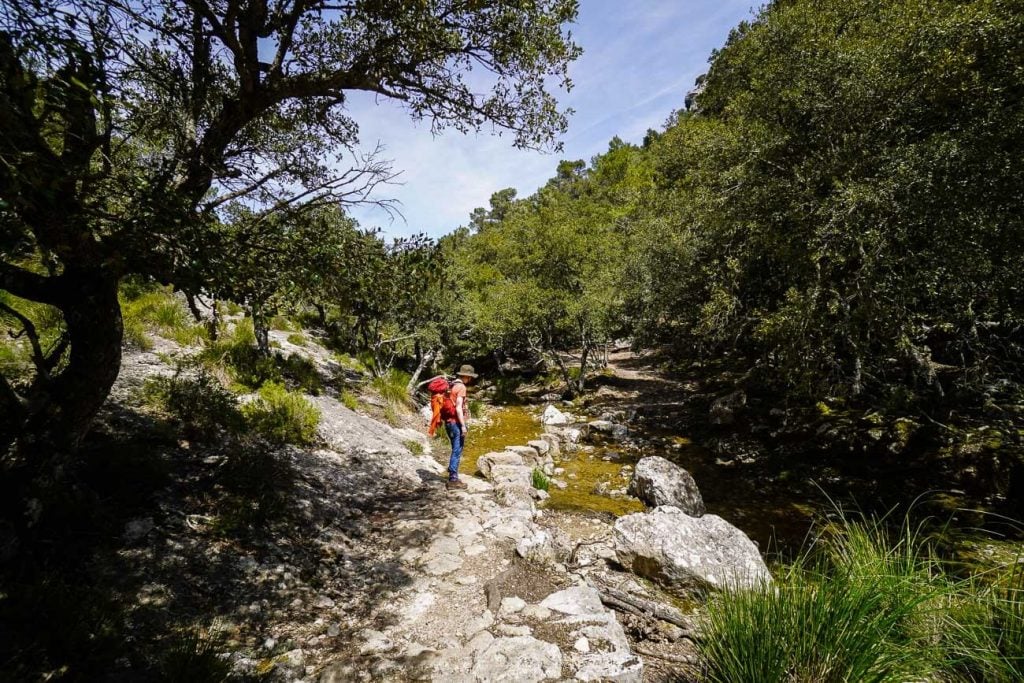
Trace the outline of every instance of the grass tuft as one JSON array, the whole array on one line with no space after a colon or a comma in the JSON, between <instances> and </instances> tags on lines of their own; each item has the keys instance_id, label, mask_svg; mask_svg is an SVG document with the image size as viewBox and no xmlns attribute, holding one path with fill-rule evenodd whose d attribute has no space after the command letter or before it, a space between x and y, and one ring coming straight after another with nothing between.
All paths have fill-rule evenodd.
<instances>
[{"instance_id":1,"label":"grass tuft","mask_svg":"<svg viewBox=\"0 0 1024 683\"><path fill-rule=\"evenodd\" d=\"M531 474L531 483L533 488L545 491L548 491L550 487L550 481L546 474L539 468L534 468Z\"/></svg>"},{"instance_id":2,"label":"grass tuft","mask_svg":"<svg viewBox=\"0 0 1024 683\"><path fill-rule=\"evenodd\" d=\"M218 649L223 647L224 636L193 628L179 632L172 636L162 652L159 667L160 680L170 683L191 683L197 681L208 683L218 683L229 679L231 672L231 660L219 655Z\"/></svg>"},{"instance_id":3,"label":"grass tuft","mask_svg":"<svg viewBox=\"0 0 1024 683\"><path fill-rule=\"evenodd\" d=\"M747 590L727 590L709 600L704 635L699 644L707 681L898 681L931 679L941 667L939 617L954 585L942 575L937 561L919 535L907 525L899 538L890 539L879 522L848 523L828 528L821 543L792 566L782 571L774 584Z\"/></svg>"},{"instance_id":4,"label":"grass tuft","mask_svg":"<svg viewBox=\"0 0 1024 683\"><path fill-rule=\"evenodd\" d=\"M149 290L137 287L123 287L120 293L120 298L126 341L139 348L145 350L153 347L149 334L154 333L185 346L198 344L209 337L205 325L194 323L184 304L177 298L170 287L155 287Z\"/></svg>"},{"instance_id":5,"label":"grass tuft","mask_svg":"<svg viewBox=\"0 0 1024 683\"><path fill-rule=\"evenodd\" d=\"M406 388L411 377L406 373L393 368L384 375L374 378L371 383L372 388L377 391L384 400L392 406L408 406L410 398Z\"/></svg>"},{"instance_id":6,"label":"grass tuft","mask_svg":"<svg viewBox=\"0 0 1024 683\"><path fill-rule=\"evenodd\" d=\"M141 391L143 401L152 407L168 414L181 422L191 438L209 439L224 431L231 433L237 432L241 429L243 421L236 399L207 368L200 367L194 376L184 375L180 369L171 377L152 377L146 380Z\"/></svg>"},{"instance_id":7,"label":"grass tuft","mask_svg":"<svg viewBox=\"0 0 1024 683\"><path fill-rule=\"evenodd\" d=\"M359 408L360 404L358 397L354 393L347 389L344 389L340 395L340 401L344 406L350 410L355 411Z\"/></svg>"},{"instance_id":8,"label":"grass tuft","mask_svg":"<svg viewBox=\"0 0 1024 683\"><path fill-rule=\"evenodd\" d=\"M309 445L315 442L321 412L301 394L288 391L283 385L273 382L268 382L261 387L257 398L243 407L242 412L250 428L273 444L284 444Z\"/></svg>"}]
</instances>

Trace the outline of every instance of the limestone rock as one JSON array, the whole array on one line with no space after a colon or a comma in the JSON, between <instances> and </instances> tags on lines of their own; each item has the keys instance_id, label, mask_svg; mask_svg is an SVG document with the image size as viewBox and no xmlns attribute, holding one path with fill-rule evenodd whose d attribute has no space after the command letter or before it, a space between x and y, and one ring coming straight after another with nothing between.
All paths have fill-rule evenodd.
<instances>
[{"instance_id":1,"label":"limestone rock","mask_svg":"<svg viewBox=\"0 0 1024 683\"><path fill-rule=\"evenodd\" d=\"M527 441L527 446L534 449L541 457L548 455L551 448L549 442L545 440L540 439L536 440Z\"/></svg>"},{"instance_id":2,"label":"limestone rock","mask_svg":"<svg viewBox=\"0 0 1024 683\"><path fill-rule=\"evenodd\" d=\"M771 576L756 546L743 532L716 515L705 515L699 518L691 517L674 506L661 506L647 513L632 514L619 518L613 527L617 561L628 570L661 583L674 592L681 593L694 589L755 586L760 582L771 581Z\"/></svg>"},{"instance_id":3,"label":"limestone rock","mask_svg":"<svg viewBox=\"0 0 1024 683\"><path fill-rule=\"evenodd\" d=\"M484 649L477 654L472 672L473 677L480 681L530 683L550 679L557 679L561 677L562 661L561 653L556 645L528 636L496 638Z\"/></svg>"},{"instance_id":4,"label":"limestone rock","mask_svg":"<svg viewBox=\"0 0 1024 683\"><path fill-rule=\"evenodd\" d=\"M596 433L606 437L618 440L625 439L628 435L628 428L624 425L605 420L593 420L588 423L588 428L591 434Z\"/></svg>"},{"instance_id":5,"label":"limestone rock","mask_svg":"<svg viewBox=\"0 0 1024 683\"><path fill-rule=\"evenodd\" d=\"M532 474L533 468L525 465L499 464L491 465L490 472L490 479L496 486L500 486L508 484L513 485L523 485L528 487L532 485Z\"/></svg>"},{"instance_id":6,"label":"limestone rock","mask_svg":"<svg viewBox=\"0 0 1024 683\"><path fill-rule=\"evenodd\" d=\"M643 457L638 461L628 488L628 493L638 498L651 507L666 505L676 506L689 516L698 517L704 515L705 509L702 497L692 476L684 469L660 456Z\"/></svg>"},{"instance_id":7,"label":"limestone rock","mask_svg":"<svg viewBox=\"0 0 1024 683\"><path fill-rule=\"evenodd\" d=\"M560 438L554 434L545 432L539 435L540 439L548 443L549 447L548 455L553 456L558 456L560 452Z\"/></svg>"},{"instance_id":8,"label":"limestone rock","mask_svg":"<svg viewBox=\"0 0 1024 683\"><path fill-rule=\"evenodd\" d=\"M542 415L542 423L546 425L564 425L569 424L570 420L568 416L553 405L548 405Z\"/></svg>"},{"instance_id":9,"label":"limestone rock","mask_svg":"<svg viewBox=\"0 0 1024 683\"><path fill-rule=\"evenodd\" d=\"M489 452L479 457L477 463L477 468L486 478L490 478L492 468L496 465L524 465L522 456L516 453L508 451L502 452Z\"/></svg>"},{"instance_id":10,"label":"limestone rock","mask_svg":"<svg viewBox=\"0 0 1024 683\"><path fill-rule=\"evenodd\" d=\"M598 614L605 611L599 596L595 589L588 586L574 586L548 595L538 606L564 614L571 615Z\"/></svg>"},{"instance_id":11,"label":"limestone rock","mask_svg":"<svg viewBox=\"0 0 1024 683\"><path fill-rule=\"evenodd\" d=\"M519 454L522 458L524 464L533 467L542 465L545 459L538 453L537 449L531 446L507 446L504 450Z\"/></svg>"},{"instance_id":12,"label":"limestone rock","mask_svg":"<svg viewBox=\"0 0 1024 683\"><path fill-rule=\"evenodd\" d=\"M621 683L640 683L643 676L643 663L632 651L627 638L614 613L604 607L596 590L589 586L580 585L565 589L551 594L538 605L565 616L557 622L568 626L574 643L572 651L567 652L569 667L574 669L574 679L585 681L617 681Z\"/></svg>"}]
</instances>

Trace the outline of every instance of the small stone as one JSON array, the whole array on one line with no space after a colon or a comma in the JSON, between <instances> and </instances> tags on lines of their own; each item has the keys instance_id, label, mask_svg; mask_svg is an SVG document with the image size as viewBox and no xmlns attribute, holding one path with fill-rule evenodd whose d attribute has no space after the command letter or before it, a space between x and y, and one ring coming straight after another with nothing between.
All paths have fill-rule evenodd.
<instances>
[{"instance_id":1,"label":"small stone","mask_svg":"<svg viewBox=\"0 0 1024 683\"><path fill-rule=\"evenodd\" d=\"M530 636L532 633L530 626L522 625L502 624L497 628L503 635L512 636Z\"/></svg>"},{"instance_id":2,"label":"small stone","mask_svg":"<svg viewBox=\"0 0 1024 683\"><path fill-rule=\"evenodd\" d=\"M589 653L590 647L589 640L585 637L581 637L574 642L573 647L576 651L584 654Z\"/></svg>"},{"instance_id":3,"label":"small stone","mask_svg":"<svg viewBox=\"0 0 1024 683\"><path fill-rule=\"evenodd\" d=\"M551 610L536 604L530 604L523 608L521 613L524 618L537 620L540 621L548 619L551 614Z\"/></svg>"},{"instance_id":4,"label":"small stone","mask_svg":"<svg viewBox=\"0 0 1024 683\"><path fill-rule=\"evenodd\" d=\"M500 603L499 614L510 614L519 612L526 606L526 602L522 599L518 597L513 596L503 598Z\"/></svg>"},{"instance_id":5,"label":"small stone","mask_svg":"<svg viewBox=\"0 0 1024 683\"><path fill-rule=\"evenodd\" d=\"M331 624L328 628L326 634L330 637L337 637L340 633L340 628L338 624Z\"/></svg>"},{"instance_id":6,"label":"small stone","mask_svg":"<svg viewBox=\"0 0 1024 683\"><path fill-rule=\"evenodd\" d=\"M325 608L323 609L332 608L335 606L335 601L327 596L319 596L314 603L314 606L318 608Z\"/></svg>"},{"instance_id":7,"label":"small stone","mask_svg":"<svg viewBox=\"0 0 1024 683\"><path fill-rule=\"evenodd\" d=\"M272 637L268 637L263 644L264 649L271 650L275 648L277 644L277 640Z\"/></svg>"}]
</instances>

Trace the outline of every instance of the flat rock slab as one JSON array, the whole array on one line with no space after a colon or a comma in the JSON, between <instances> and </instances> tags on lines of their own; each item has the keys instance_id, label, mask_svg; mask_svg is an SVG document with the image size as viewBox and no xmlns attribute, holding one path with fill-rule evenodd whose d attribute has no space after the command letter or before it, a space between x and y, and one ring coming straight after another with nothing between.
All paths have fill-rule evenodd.
<instances>
[{"instance_id":1,"label":"flat rock slab","mask_svg":"<svg viewBox=\"0 0 1024 683\"><path fill-rule=\"evenodd\" d=\"M497 465L522 466L524 463L522 455L511 451L503 451L501 452L489 452L479 457L477 463L477 468L484 477L490 479L493 467Z\"/></svg>"},{"instance_id":2,"label":"flat rock slab","mask_svg":"<svg viewBox=\"0 0 1024 683\"><path fill-rule=\"evenodd\" d=\"M558 615L563 615L556 623L564 624L571 629L565 655L576 680L587 681L616 681L622 683L641 683L643 676L643 663L632 651L627 638L614 613L604 606L597 591L589 586L575 586L551 594L537 606L552 612L552 620Z\"/></svg>"},{"instance_id":3,"label":"flat rock slab","mask_svg":"<svg viewBox=\"0 0 1024 683\"><path fill-rule=\"evenodd\" d=\"M495 638L488 646L476 655L472 673L475 680L482 681L528 683L561 678L562 662L561 653L556 645L528 636Z\"/></svg>"}]
</instances>

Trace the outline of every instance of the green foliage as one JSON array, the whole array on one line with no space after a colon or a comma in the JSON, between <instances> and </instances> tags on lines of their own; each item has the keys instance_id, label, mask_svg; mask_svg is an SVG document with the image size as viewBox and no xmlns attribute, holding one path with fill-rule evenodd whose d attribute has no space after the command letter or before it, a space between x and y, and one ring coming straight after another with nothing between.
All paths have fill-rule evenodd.
<instances>
[{"instance_id":1,"label":"green foliage","mask_svg":"<svg viewBox=\"0 0 1024 683\"><path fill-rule=\"evenodd\" d=\"M533 468L531 475L531 483L533 488L545 491L548 491L550 486L550 480L544 472L539 468Z\"/></svg>"},{"instance_id":2,"label":"green foliage","mask_svg":"<svg viewBox=\"0 0 1024 683\"><path fill-rule=\"evenodd\" d=\"M231 433L240 431L243 422L236 398L205 368L199 367L192 376L179 370L171 377L158 376L147 379L142 388L142 396L146 402L179 420L193 438L210 438L226 431Z\"/></svg>"},{"instance_id":3,"label":"green foliage","mask_svg":"<svg viewBox=\"0 0 1024 683\"><path fill-rule=\"evenodd\" d=\"M56 349L65 330L64 322L60 310L52 306L18 298L0 289L0 374L16 381L25 381L31 376L33 365L33 350L28 336L24 331L24 324L7 309L12 309L29 320L38 336L42 352L47 356Z\"/></svg>"},{"instance_id":4,"label":"green foliage","mask_svg":"<svg viewBox=\"0 0 1024 683\"><path fill-rule=\"evenodd\" d=\"M222 656L218 650L224 648L224 637L216 633L210 633L198 628L191 628L173 634L164 645L159 665L160 679L168 683L219 683L229 679L231 672L231 660Z\"/></svg>"},{"instance_id":5,"label":"green foliage","mask_svg":"<svg viewBox=\"0 0 1024 683\"><path fill-rule=\"evenodd\" d=\"M360 402L358 398L354 393L347 389L346 389L341 392L339 399L344 406L350 410L355 411L360 407Z\"/></svg>"},{"instance_id":6,"label":"green foliage","mask_svg":"<svg viewBox=\"0 0 1024 683\"><path fill-rule=\"evenodd\" d=\"M948 668L964 680L979 680L1007 683L1024 679L1024 571L1019 563L1014 561L1009 571L994 581L974 579L965 582L964 594L952 604L946 623L949 646L947 661Z\"/></svg>"},{"instance_id":7,"label":"green foliage","mask_svg":"<svg viewBox=\"0 0 1024 683\"><path fill-rule=\"evenodd\" d=\"M484 415L485 409L485 405L480 399L470 399L468 402L468 408L470 416L474 419L479 419Z\"/></svg>"},{"instance_id":8,"label":"green foliage","mask_svg":"<svg viewBox=\"0 0 1024 683\"><path fill-rule=\"evenodd\" d=\"M259 530L279 519L289 511L296 477L295 470L286 454L275 452L261 444L246 439L229 443L226 460L218 474L218 482L227 493L219 503L215 531L226 536L243 536Z\"/></svg>"},{"instance_id":9,"label":"green foliage","mask_svg":"<svg viewBox=\"0 0 1024 683\"><path fill-rule=\"evenodd\" d=\"M605 154L596 156L589 167L582 162L561 162L557 175L533 196L515 201L513 192L498 193L492 199L491 209L474 212L473 233L459 240L456 263L460 281L469 290L466 298L475 335L485 351L498 347L510 352L539 350L554 358L556 352L580 348L585 362L597 344L616 334L622 326L623 291L619 285L626 243L621 224L653 179L643 150L615 139ZM583 389L585 373L572 376L566 367L562 377L573 392Z\"/></svg>"},{"instance_id":10,"label":"green foliage","mask_svg":"<svg viewBox=\"0 0 1024 683\"><path fill-rule=\"evenodd\" d=\"M133 345L144 350L152 348L152 342L147 335L154 333L187 346L199 343L208 337L205 326L193 322L183 303L179 301L170 288L156 287L144 289L137 285L123 290L120 299L126 340Z\"/></svg>"},{"instance_id":11,"label":"green foliage","mask_svg":"<svg viewBox=\"0 0 1024 683\"><path fill-rule=\"evenodd\" d=\"M232 380L240 385L242 389L257 389L268 381L281 381L281 375L274 358L261 355L257 349L253 323L249 317L237 322L229 332L220 336L216 341L208 343L199 356L202 362L213 368L223 368L228 372Z\"/></svg>"},{"instance_id":12,"label":"green foliage","mask_svg":"<svg viewBox=\"0 0 1024 683\"><path fill-rule=\"evenodd\" d=\"M409 406L410 398L407 388L411 376L399 369L391 368L387 373L381 376L374 377L370 386L391 406Z\"/></svg>"},{"instance_id":13,"label":"green foliage","mask_svg":"<svg viewBox=\"0 0 1024 683\"><path fill-rule=\"evenodd\" d=\"M306 345L307 341L308 341L305 335L301 333L294 333L287 336L287 341L290 343L301 347Z\"/></svg>"},{"instance_id":14,"label":"green foliage","mask_svg":"<svg viewBox=\"0 0 1024 683\"><path fill-rule=\"evenodd\" d=\"M257 398L243 406L242 412L250 429L272 443L306 445L315 443L320 417L320 411L299 393L289 392L283 385L273 382L267 382L260 388Z\"/></svg>"},{"instance_id":15,"label":"green foliage","mask_svg":"<svg viewBox=\"0 0 1024 683\"><path fill-rule=\"evenodd\" d=\"M409 440L403 441L403 445L414 455L420 455L424 453L424 448L421 442L414 440Z\"/></svg>"},{"instance_id":16,"label":"green foliage","mask_svg":"<svg viewBox=\"0 0 1024 683\"><path fill-rule=\"evenodd\" d=\"M860 396L912 406L975 391L993 377L1021 379L1019 327L1024 307L1014 272L1024 253L1021 155L1024 150L1024 127L1014 94L1024 55L1008 47L1024 41L1024 17L1012 3L916 0L882 3L865 0L769 2L754 21L740 25L713 59L695 114L679 114L648 148L657 172L657 188L631 220L630 308L638 338L667 340L708 353L738 352L761 360L760 379L807 400L819 395Z\"/></svg>"},{"instance_id":17,"label":"green foliage","mask_svg":"<svg viewBox=\"0 0 1024 683\"><path fill-rule=\"evenodd\" d=\"M879 526L851 523L829 533L825 545L776 577L778 582L750 590L728 590L709 601L706 632L699 645L709 681L904 681L934 674L938 620L932 612L950 588L935 575L935 568L919 538L909 531L893 546Z\"/></svg>"}]
</instances>

